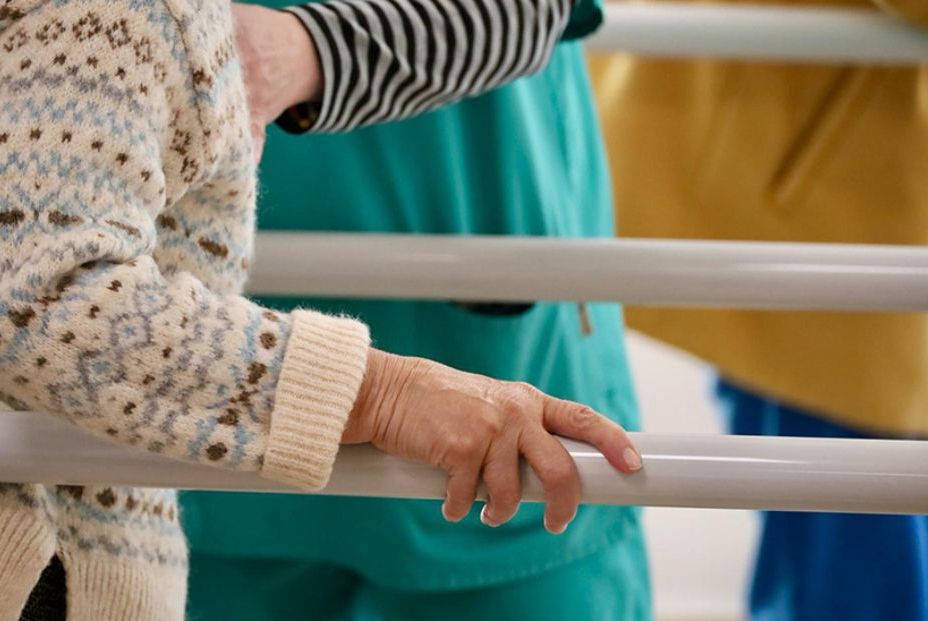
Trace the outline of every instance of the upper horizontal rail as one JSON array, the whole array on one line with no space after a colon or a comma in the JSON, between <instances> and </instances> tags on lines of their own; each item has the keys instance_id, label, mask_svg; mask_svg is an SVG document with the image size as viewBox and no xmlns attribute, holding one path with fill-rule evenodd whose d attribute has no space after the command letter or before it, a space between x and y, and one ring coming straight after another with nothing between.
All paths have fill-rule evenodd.
<instances>
[{"instance_id":1,"label":"upper horizontal rail","mask_svg":"<svg viewBox=\"0 0 928 621\"><path fill-rule=\"evenodd\" d=\"M928 32L902 20L876 10L828 8L806 8L720 4L699 4L675 2L651 2L647 3L609 2L605 8L607 18L602 28L588 40L590 48L602 51L620 51L646 55L677 57L708 57L807 62L842 62L886 64L916 64L928 61Z\"/></svg>"},{"instance_id":2,"label":"upper horizontal rail","mask_svg":"<svg viewBox=\"0 0 928 621\"><path fill-rule=\"evenodd\" d=\"M574 239L400 235L297 234L265 232L258 235L256 260L248 288L254 294L446 300L534 301L539 300L618 301L633 305L866 311L928 311L928 248L861 245L670 241L654 240Z\"/></svg>"},{"instance_id":3,"label":"upper horizontal rail","mask_svg":"<svg viewBox=\"0 0 928 621\"><path fill-rule=\"evenodd\" d=\"M632 434L643 456L644 470L633 475L622 475L613 470L601 455L583 444L565 441L581 475L583 503L594 504L796 510L875 513L928 513L928 442L646 434ZM0 481L80 485L97 484L264 491L293 491L253 474L227 471L171 460L90 437L70 425L42 414L23 412L0 412ZM368 446L342 447L326 494L408 498L443 498L446 478L441 470L393 458ZM525 501L542 501L544 491L536 478L527 470L522 478Z\"/></svg>"}]
</instances>

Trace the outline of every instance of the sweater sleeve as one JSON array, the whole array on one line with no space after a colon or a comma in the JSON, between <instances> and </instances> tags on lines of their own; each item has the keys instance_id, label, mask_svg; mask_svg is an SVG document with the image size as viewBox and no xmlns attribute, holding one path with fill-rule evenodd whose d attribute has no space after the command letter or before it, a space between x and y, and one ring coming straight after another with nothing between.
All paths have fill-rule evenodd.
<instances>
[{"instance_id":1,"label":"sweater sleeve","mask_svg":"<svg viewBox=\"0 0 928 621\"><path fill-rule=\"evenodd\" d=\"M228 3L223 0L144 2L125 0L56 0L30 12L0 31L0 261L0 399L19 409L49 411L97 435L167 456L234 469L261 471L267 477L309 488L324 486L346 421L363 378L369 341L366 327L355 321L304 311L278 315L237 295L215 292L240 290L253 236L254 175L242 84L232 42Z\"/></svg>"},{"instance_id":2,"label":"sweater sleeve","mask_svg":"<svg viewBox=\"0 0 928 621\"><path fill-rule=\"evenodd\" d=\"M299 106L281 117L280 126L291 132L311 131L320 132L345 131L359 126L406 118L492 89L544 67L570 19L572 0L336 0L295 6L287 9L301 20L317 48L322 68L324 92L318 107Z\"/></svg>"}]
</instances>

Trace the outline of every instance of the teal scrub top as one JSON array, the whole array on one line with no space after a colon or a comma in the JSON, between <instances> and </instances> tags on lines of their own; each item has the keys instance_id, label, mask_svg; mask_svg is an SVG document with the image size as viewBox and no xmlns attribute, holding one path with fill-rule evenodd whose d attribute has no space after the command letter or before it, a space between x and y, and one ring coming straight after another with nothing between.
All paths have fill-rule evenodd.
<instances>
[{"instance_id":1,"label":"teal scrub top","mask_svg":"<svg viewBox=\"0 0 928 621\"><path fill-rule=\"evenodd\" d=\"M576 237L612 236L614 231L608 178L581 45L564 41L544 71L477 98L411 120L359 130L345 135L291 136L272 128L261 168L259 227L269 230L524 235ZM414 589L472 588L532 575L640 535L637 512L628 508L584 506L564 536L551 536L542 529L543 506L525 503L513 522L495 530L481 525L475 508L464 522L450 525L441 518L440 502L280 495L191 493L183 494L184 522L193 551L224 556L315 559L347 566L385 586ZM498 317L474 314L446 302L294 299L262 299L263 303L283 309L299 305L356 316L370 324L375 346L388 351L431 358L462 369L503 379L528 381L553 395L584 402L632 429L638 426L637 412L624 351L620 307L608 304L588 305L592 333L584 335L576 303L540 303L518 316ZM596 4L579 4L572 31L578 35L599 21Z\"/></svg>"}]
</instances>

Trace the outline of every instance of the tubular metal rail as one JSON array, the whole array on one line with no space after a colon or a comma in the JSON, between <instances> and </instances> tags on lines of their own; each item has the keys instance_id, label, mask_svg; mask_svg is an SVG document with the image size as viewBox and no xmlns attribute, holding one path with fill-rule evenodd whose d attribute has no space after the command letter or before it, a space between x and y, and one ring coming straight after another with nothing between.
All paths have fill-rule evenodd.
<instances>
[{"instance_id":1,"label":"tubular metal rail","mask_svg":"<svg viewBox=\"0 0 928 621\"><path fill-rule=\"evenodd\" d=\"M928 250L901 247L648 241L457 238L430 236L302 235L266 233L259 236L251 292L286 295L514 301L547 300L610 300L636 304L820 310L925 312L928 308ZM928 513L928 442L634 434L646 468L631 476L617 474L592 448L564 441L579 466L585 503L890 513ZM608 3L606 24L590 43L594 49L673 57L695 56L788 61L916 64L928 61L928 33L877 11L664 3ZM45 414L3 411L0 415L0 481L75 484L101 483L184 488L289 491L252 474L230 472L166 459L101 441ZM326 494L440 499L444 493L445 476L436 469L389 457L370 447L343 447ZM543 499L539 482L526 471L523 491L528 502Z\"/></svg>"},{"instance_id":2,"label":"tubular metal rail","mask_svg":"<svg viewBox=\"0 0 928 621\"><path fill-rule=\"evenodd\" d=\"M796 244L733 244L693 242L442 237L438 236L298 235L266 233L259 236L256 269L251 290L260 293L344 296L517 300L614 300L641 303L793 308L928 311L928 249ZM585 503L890 513L928 513L928 442L634 434L646 468L633 475L618 475L596 451L579 443L564 441L579 466ZM289 491L253 474L237 473L169 460L95 439L42 413L7 412L0 414L0 481L81 484L101 483L184 488ZM390 457L370 447L343 447L326 494L440 499L446 478L439 470ZM542 488L530 472L524 473L525 500L542 500Z\"/></svg>"},{"instance_id":3,"label":"tubular metal rail","mask_svg":"<svg viewBox=\"0 0 928 621\"><path fill-rule=\"evenodd\" d=\"M736 59L824 63L847 62L873 64L916 64L928 61L928 32L879 10L775 6L763 5L700 4L676 2L610 2L606 4L606 23L589 41L589 48L599 51L619 51L651 56L732 58Z\"/></svg>"},{"instance_id":4,"label":"tubular metal rail","mask_svg":"<svg viewBox=\"0 0 928 621\"><path fill-rule=\"evenodd\" d=\"M256 294L456 300L531 301L537 300L616 301L636 305L863 311L928 311L928 250L916 247L808 244L540 238L261 233L258 238L249 291Z\"/></svg>"},{"instance_id":5,"label":"tubular metal rail","mask_svg":"<svg viewBox=\"0 0 928 621\"><path fill-rule=\"evenodd\" d=\"M633 475L622 475L613 470L598 452L577 442L563 441L576 462L581 476L584 504L598 504L801 510L874 513L928 513L928 442L749 437L711 435L640 434L632 435L643 456L644 469ZM293 491L255 475L189 464L126 448L76 432L70 425L47 416L23 412L0 413L0 480L65 484L99 483L203 489ZM443 471L394 458L368 446L342 447L325 494L409 498L443 498L446 480ZM543 500L542 486L530 471L523 472L524 499L529 502Z\"/></svg>"}]
</instances>

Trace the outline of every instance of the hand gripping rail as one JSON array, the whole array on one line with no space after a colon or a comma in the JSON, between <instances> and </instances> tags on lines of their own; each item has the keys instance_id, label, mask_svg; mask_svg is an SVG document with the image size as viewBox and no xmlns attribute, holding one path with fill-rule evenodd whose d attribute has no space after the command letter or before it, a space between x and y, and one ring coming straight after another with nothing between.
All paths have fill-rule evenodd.
<instances>
[{"instance_id":1,"label":"hand gripping rail","mask_svg":"<svg viewBox=\"0 0 928 621\"><path fill-rule=\"evenodd\" d=\"M597 504L800 510L876 513L928 513L928 442L749 437L705 435L632 434L643 455L644 469L635 475L619 475L596 451L579 443L564 440L581 474L584 504ZM45 415L23 412L0 413L0 480L78 485L98 483L204 489L293 491L253 474L232 472L175 461L120 446L76 432L70 425ZM440 470L390 457L369 446L342 447L325 494L409 498L443 498L446 478ZM531 471L522 473L525 501L542 501L543 489Z\"/></svg>"},{"instance_id":2,"label":"hand gripping rail","mask_svg":"<svg viewBox=\"0 0 928 621\"><path fill-rule=\"evenodd\" d=\"M353 235L298 235L266 233L259 236L256 269L251 288L253 292L310 295L489 300L621 300L641 303L783 308L928 311L928 249L898 247L778 244ZM584 503L884 513L928 513L928 442L745 437L698 435L633 434L646 468L630 477L618 474L593 450L579 443L564 441L580 468ZM253 474L235 473L176 461L100 441L42 413L4 412L0 414L0 481L70 484L100 483L202 489L289 491ZM388 456L370 447L343 447L326 494L441 499L446 479L441 471ZM540 501L544 493L533 474L524 473L525 500Z\"/></svg>"},{"instance_id":3,"label":"hand gripping rail","mask_svg":"<svg viewBox=\"0 0 928 621\"><path fill-rule=\"evenodd\" d=\"M918 64L928 62L928 31L878 10L776 6L764 5L700 4L676 2L610 2L605 5L606 23L589 41L589 48L598 51L612 51L664 57L706 57L751 60L830 63L843 62L866 64Z\"/></svg>"}]
</instances>

